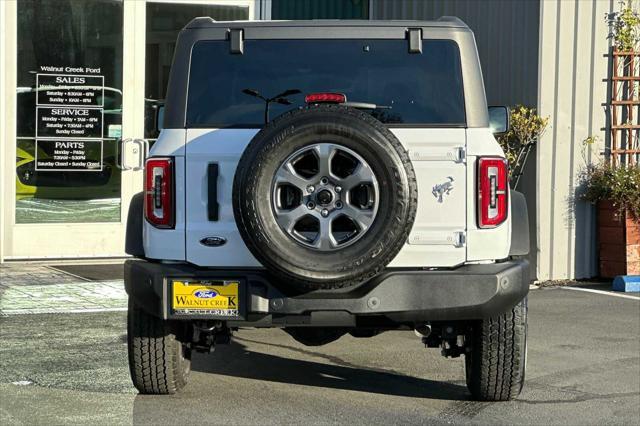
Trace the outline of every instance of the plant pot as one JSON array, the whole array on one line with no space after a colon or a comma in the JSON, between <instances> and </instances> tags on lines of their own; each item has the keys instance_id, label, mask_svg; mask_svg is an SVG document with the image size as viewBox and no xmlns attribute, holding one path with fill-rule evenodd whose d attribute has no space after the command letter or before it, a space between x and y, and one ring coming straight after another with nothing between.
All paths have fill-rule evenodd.
<instances>
[{"instance_id":1,"label":"plant pot","mask_svg":"<svg viewBox=\"0 0 640 426\"><path fill-rule=\"evenodd\" d=\"M640 275L640 220L634 219L627 213L621 214L611 201L599 201L597 205L598 215L598 239L600 276L604 278L612 278L619 275Z\"/></svg>"}]
</instances>

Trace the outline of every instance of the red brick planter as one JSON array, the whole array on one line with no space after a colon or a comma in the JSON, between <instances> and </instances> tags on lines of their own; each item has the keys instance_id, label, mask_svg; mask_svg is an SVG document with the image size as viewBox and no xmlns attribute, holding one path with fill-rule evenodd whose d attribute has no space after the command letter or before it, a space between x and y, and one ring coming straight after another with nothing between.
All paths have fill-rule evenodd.
<instances>
[{"instance_id":1,"label":"red brick planter","mask_svg":"<svg viewBox=\"0 0 640 426\"><path fill-rule=\"evenodd\" d=\"M599 201L598 206L598 230L599 252L599 264L600 276L604 278L612 278L618 275L640 275L640 220L635 220L628 214L622 216L610 201Z\"/></svg>"}]
</instances>

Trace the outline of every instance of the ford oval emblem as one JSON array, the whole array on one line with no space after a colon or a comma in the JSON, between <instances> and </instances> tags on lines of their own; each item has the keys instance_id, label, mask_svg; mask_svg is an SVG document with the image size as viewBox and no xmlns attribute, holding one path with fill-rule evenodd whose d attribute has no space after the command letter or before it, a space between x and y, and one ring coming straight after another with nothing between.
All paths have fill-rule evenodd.
<instances>
[{"instance_id":1,"label":"ford oval emblem","mask_svg":"<svg viewBox=\"0 0 640 426\"><path fill-rule=\"evenodd\" d=\"M216 236L211 236L213 237L206 237L200 240L200 243L205 246L210 247L218 247L224 245L227 241L225 238Z\"/></svg>"},{"instance_id":2,"label":"ford oval emblem","mask_svg":"<svg viewBox=\"0 0 640 426\"><path fill-rule=\"evenodd\" d=\"M217 296L217 292L216 292L212 290L198 290L194 292L195 297L205 299L214 298Z\"/></svg>"}]
</instances>

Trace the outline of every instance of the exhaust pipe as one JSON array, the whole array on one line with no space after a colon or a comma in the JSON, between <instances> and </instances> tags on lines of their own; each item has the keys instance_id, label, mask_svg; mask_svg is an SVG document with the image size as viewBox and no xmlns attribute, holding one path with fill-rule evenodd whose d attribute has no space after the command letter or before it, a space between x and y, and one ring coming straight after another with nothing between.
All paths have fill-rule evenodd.
<instances>
[{"instance_id":1,"label":"exhaust pipe","mask_svg":"<svg viewBox=\"0 0 640 426\"><path fill-rule=\"evenodd\" d=\"M430 324L422 324L416 326L414 331L417 336L421 338L426 338L431 334L432 328Z\"/></svg>"}]
</instances>

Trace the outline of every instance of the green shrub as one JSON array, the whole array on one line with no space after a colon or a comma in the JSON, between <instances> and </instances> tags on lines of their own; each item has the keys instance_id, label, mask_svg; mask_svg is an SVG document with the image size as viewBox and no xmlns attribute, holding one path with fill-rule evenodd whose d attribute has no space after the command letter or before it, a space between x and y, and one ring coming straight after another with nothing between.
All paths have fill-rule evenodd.
<instances>
[{"instance_id":1,"label":"green shrub","mask_svg":"<svg viewBox=\"0 0 640 426\"><path fill-rule=\"evenodd\" d=\"M619 0L620 11L606 14L605 19L610 28L609 38L613 39L614 44L619 51L635 51L640 43L640 16L633 4L633 0Z\"/></svg>"},{"instance_id":2,"label":"green shrub","mask_svg":"<svg viewBox=\"0 0 640 426\"><path fill-rule=\"evenodd\" d=\"M640 219L640 166L612 167L604 163L600 164L587 166L583 171L581 177L581 182L584 188L583 198L591 202L604 201L611 201L621 212L626 210L629 213L636 219Z\"/></svg>"},{"instance_id":3,"label":"green shrub","mask_svg":"<svg viewBox=\"0 0 640 426\"><path fill-rule=\"evenodd\" d=\"M535 145L544 132L548 123L549 117L542 117L538 115L535 108L531 108L521 105L517 105L510 110L510 128L508 132L502 135L497 138L505 154L510 166L510 177L517 178L522 172L524 167L525 153L530 148Z\"/></svg>"}]
</instances>

